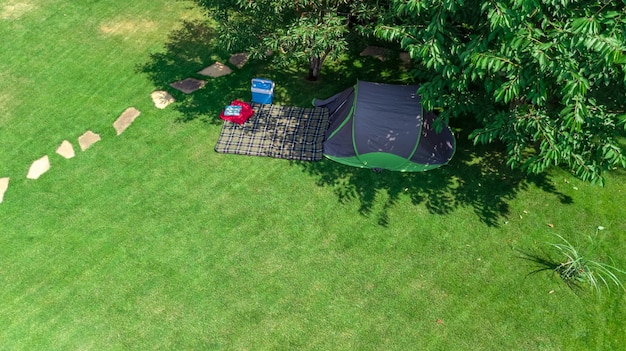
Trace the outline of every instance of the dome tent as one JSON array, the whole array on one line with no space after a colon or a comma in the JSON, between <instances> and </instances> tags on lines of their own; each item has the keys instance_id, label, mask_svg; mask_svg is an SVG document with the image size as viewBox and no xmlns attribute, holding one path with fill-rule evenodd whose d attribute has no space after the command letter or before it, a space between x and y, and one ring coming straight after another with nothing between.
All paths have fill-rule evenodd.
<instances>
[{"instance_id":1,"label":"dome tent","mask_svg":"<svg viewBox=\"0 0 626 351\"><path fill-rule=\"evenodd\" d=\"M408 172L426 171L447 164L455 153L455 139L449 127L444 124L440 133L435 130L436 115L431 112L423 112L420 97L417 93L418 86L395 85L358 81L356 85L325 100L314 99L313 104L317 107L328 107L330 119L323 146L325 156L330 159L350 166Z\"/></svg>"}]
</instances>

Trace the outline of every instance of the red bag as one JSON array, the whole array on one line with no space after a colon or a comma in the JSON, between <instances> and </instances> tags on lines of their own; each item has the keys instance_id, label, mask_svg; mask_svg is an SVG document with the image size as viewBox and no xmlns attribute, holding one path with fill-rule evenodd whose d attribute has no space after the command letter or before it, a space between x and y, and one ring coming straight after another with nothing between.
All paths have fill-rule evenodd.
<instances>
[{"instance_id":1,"label":"red bag","mask_svg":"<svg viewBox=\"0 0 626 351\"><path fill-rule=\"evenodd\" d=\"M240 109L239 115L233 116L226 116L222 110L220 117L221 119L233 122L241 125L245 123L254 113L252 106L247 103L237 100L233 100L230 105L237 106L241 106L241 111Z\"/></svg>"}]
</instances>

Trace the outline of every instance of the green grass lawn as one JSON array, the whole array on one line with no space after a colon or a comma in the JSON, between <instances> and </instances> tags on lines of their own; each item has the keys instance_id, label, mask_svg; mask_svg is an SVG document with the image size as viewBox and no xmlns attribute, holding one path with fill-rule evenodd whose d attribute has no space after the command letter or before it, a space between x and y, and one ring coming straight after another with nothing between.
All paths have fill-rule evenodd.
<instances>
[{"instance_id":1,"label":"green grass lawn","mask_svg":"<svg viewBox=\"0 0 626 351\"><path fill-rule=\"evenodd\" d=\"M529 274L537 268L520 257L519 250L543 255L559 234L573 242L585 243L585 237L603 225L597 258L625 268L624 172L609 173L605 189L583 183L559 170L531 178L505 168L497 147L473 147L464 137L469 132L461 127L457 154L449 166L423 174L375 173L324 161L313 163L219 154L213 151L221 126L219 112L231 99L249 99L250 78L262 76L277 82L275 103L305 106L314 97L326 97L360 79L394 82L405 81L405 72L392 62L360 57L357 52L326 68L320 82L305 82L303 69L274 67L268 62L252 61L229 76L210 80L205 88L189 96L174 92L167 84L191 75L216 61L227 62L229 53L213 46L211 29L203 21L202 11L188 1L124 1L0 0L0 177L11 177L0 211L0 350L616 350L624 346L626 311L624 293L616 290L598 297L586 290L574 291L550 273ZM116 136L111 123L130 105L143 113L121 136ZM31 161L49 154L52 168L37 180L25 179ZM179 101L162 111L154 107L149 94L156 89L168 89ZM88 129L101 134L102 140L83 153L78 149L76 138ZM77 156L67 161L53 151L65 138L74 144Z\"/></svg>"}]
</instances>

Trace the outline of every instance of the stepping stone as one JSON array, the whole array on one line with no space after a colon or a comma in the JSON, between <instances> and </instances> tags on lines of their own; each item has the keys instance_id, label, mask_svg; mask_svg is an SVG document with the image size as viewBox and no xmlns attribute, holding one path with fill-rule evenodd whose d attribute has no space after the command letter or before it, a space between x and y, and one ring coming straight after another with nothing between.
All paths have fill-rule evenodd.
<instances>
[{"instance_id":1,"label":"stepping stone","mask_svg":"<svg viewBox=\"0 0 626 351\"><path fill-rule=\"evenodd\" d=\"M232 71L229 67L224 65L224 64L217 62L216 61L213 65L209 66L198 72L198 74L199 74L215 78L227 75L231 73L232 73Z\"/></svg>"},{"instance_id":2,"label":"stepping stone","mask_svg":"<svg viewBox=\"0 0 626 351\"><path fill-rule=\"evenodd\" d=\"M240 69L247 63L248 59L248 54L246 53L238 53L231 55L231 56L228 61L233 65Z\"/></svg>"},{"instance_id":3,"label":"stepping stone","mask_svg":"<svg viewBox=\"0 0 626 351\"><path fill-rule=\"evenodd\" d=\"M80 147L83 152L87 149L92 145L97 142L101 140L100 136L98 134L94 133L92 131L88 131L81 135L78 139Z\"/></svg>"},{"instance_id":4,"label":"stepping stone","mask_svg":"<svg viewBox=\"0 0 626 351\"><path fill-rule=\"evenodd\" d=\"M405 64L409 64L411 61L410 54L407 52L400 52L399 55L399 59Z\"/></svg>"},{"instance_id":5,"label":"stepping stone","mask_svg":"<svg viewBox=\"0 0 626 351\"><path fill-rule=\"evenodd\" d=\"M381 61L385 61L385 56L388 54L389 50L385 48L381 47L373 46L367 46L360 54L360 56L372 56L377 58Z\"/></svg>"},{"instance_id":6,"label":"stepping stone","mask_svg":"<svg viewBox=\"0 0 626 351\"><path fill-rule=\"evenodd\" d=\"M206 83L206 81L204 81L192 78L188 78L183 80L172 83L169 85L176 89L183 92L184 93L189 94L203 87Z\"/></svg>"},{"instance_id":7,"label":"stepping stone","mask_svg":"<svg viewBox=\"0 0 626 351\"><path fill-rule=\"evenodd\" d=\"M67 159L73 158L75 156L75 152L73 147L71 143L69 141L65 140L61 143L61 145L56 149L56 153Z\"/></svg>"},{"instance_id":8,"label":"stepping stone","mask_svg":"<svg viewBox=\"0 0 626 351\"><path fill-rule=\"evenodd\" d=\"M151 94L151 97L156 107L160 109L164 109L165 108L172 103L175 102L175 98L172 95L165 91L156 91Z\"/></svg>"},{"instance_id":9,"label":"stepping stone","mask_svg":"<svg viewBox=\"0 0 626 351\"><path fill-rule=\"evenodd\" d=\"M0 204L1 202L2 204L4 195L8 188L10 178L6 177L4 178L0 178Z\"/></svg>"},{"instance_id":10,"label":"stepping stone","mask_svg":"<svg viewBox=\"0 0 626 351\"><path fill-rule=\"evenodd\" d=\"M29 179L38 179L39 177L50 169L50 164L48 156L47 155L33 162L31 166L27 175L28 180Z\"/></svg>"},{"instance_id":11,"label":"stepping stone","mask_svg":"<svg viewBox=\"0 0 626 351\"><path fill-rule=\"evenodd\" d=\"M113 124L114 127L118 135L122 134L127 127L134 122L133 121L142 113L134 107L130 107L125 110L118 118Z\"/></svg>"}]
</instances>

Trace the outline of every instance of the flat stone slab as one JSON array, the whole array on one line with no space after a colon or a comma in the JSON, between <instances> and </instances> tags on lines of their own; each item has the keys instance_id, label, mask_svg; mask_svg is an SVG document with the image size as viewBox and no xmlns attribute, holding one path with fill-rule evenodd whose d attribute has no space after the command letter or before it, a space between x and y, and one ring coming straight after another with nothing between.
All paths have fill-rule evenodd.
<instances>
[{"instance_id":1,"label":"flat stone slab","mask_svg":"<svg viewBox=\"0 0 626 351\"><path fill-rule=\"evenodd\" d=\"M238 53L231 55L231 56L228 61L233 65L240 69L247 63L248 59L248 54L246 53Z\"/></svg>"},{"instance_id":2,"label":"flat stone slab","mask_svg":"<svg viewBox=\"0 0 626 351\"><path fill-rule=\"evenodd\" d=\"M400 52L399 54L399 58L404 64L408 64L411 62L411 58L409 53L407 52Z\"/></svg>"},{"instance_id":3,"label":"flat stone slab","mask_svg":"<svg viewBox=\"0 0 626 351\"><path fill-rule=\"evenodd\" d=\"M48 156L46 155L32 163L28 173L27 176L28 179L37 179L51 168Z\"/></svg>"},{"instance_id":4,"label":"flat stone slab","mask_svg":"<svg viewBox=\"0 0 626 351\"><path fill-rule=\"evenodd\" d=\"M79 137L78 140L82 151L84 151L90 147L95 143L101 140L101 136L89 130Z\"/></svg>"},{"instance_id":5,"label":"flat stone slab","mask_svg":"<svg viewBox=\"0 0 626 351\"><path fill-rule=\"evenodd\" d=\"M174 88L187 94L193 93L203 87L206 83L206 81L196 79L192 78L186 78L186 79L169 84Z\"/></svg>"},{"instance_id":6,"label":"flat stone slab","mask_svg":"<svg viewBox=\"0 0 626 351\"><path fill-rule=\"evenodd\" d=\"M172 95L165 91L156 91L151 94L151 96L152 100L156 107L160 109L164 109L165 108L172 103L175 102L175 99Z\"/></svg>"},{"instance_id":7,"label":"flat stone slab","mask_svg":"<svg viewBox=\"0 0 626 351\"><path fill-rule=\"evenodd\" d=\"M61 145L56 149L56 153L67 159L69 159L75 157L75 153L74 149L72 145L69 141L65 140L61 143Z\"/></svg>"},{"instance_id":8,"label":"flat stone slab","mask_svg":"<svg viewBox=\"0 0 626 351\"><path fill-rule=\"evenodd\" d=\"M360 54L360 56L372 56L382 61L384 61L386 56L388 55L389 51L388 49L382 47L372 46L367 46Z\"/></svg>"},{"instance_id":9,"label":"flat stone slab","mask_svg":"<svg viewBox=\"0 0 626 351\"><path fill-rule=\"evenodd\" d=\"M198 72L198 74L199 74L215 78L227 75L232 73L232 69L231 69L227 66L219 62L215 62L213 65L209 66Z\"/></svg>"},{"instance_id":10,"label":"flat stone slab","mask_svg":"<svg viewBox=\"0 0 626 351\"><path fill-rule=\"evenodd\" d=\"M4 178L0 178L0 204L1 202L2 204L4 195L8 188L10 178L6 177Z\"/></svg>"},{"instance_id":11,"label":"flat stone slab","mask_svg":"<svg viewBox=\"0 0 626 351\"><path fill-rule=\"evenodd\" d=\"M114 127L118 135L122 134L133 122L141 113L140 111L133 107L129 107L123 112L113 124L113 128Z\"/></svg>"}]
</instances>

